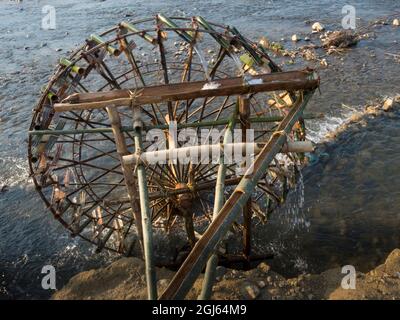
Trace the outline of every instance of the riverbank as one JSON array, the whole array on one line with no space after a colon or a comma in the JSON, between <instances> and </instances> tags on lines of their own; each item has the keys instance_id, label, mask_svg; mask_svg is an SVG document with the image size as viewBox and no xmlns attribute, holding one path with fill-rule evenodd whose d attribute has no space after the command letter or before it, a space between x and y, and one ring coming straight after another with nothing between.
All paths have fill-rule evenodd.
<instances>
[{"instance_id":1,"label":"riverbank","mask_svg":"<svg viewBox=\"0 0 400 320\"><path fill-rule=\"evenodd\" d=\"M263 262L254 269L249 271L241 271L218 267L216 283L214 287L212 299L223 300L249 299L254 300L323 300L382 299L394 300L400 299L400 249L395 249L389 255L384 263L367 273L357 272L355 284L356 289L343 289L341 283L346 274L342 274L342 268L334 268L319 274L305 274L292 278L285 278L272 270L268 264ZM110 299L117 300L146 299L146 294L144 264L142 260L133 258L122 258L114 262L107 267L80 273L73 277L65 287L55 293L52 298L58 300L85 300ZM164 268L157 268L158 282L158 290L162 293L175 273ZM186 298L195 300L201 291L202 275L196 282Z\"/></svg>"}]
</instances>

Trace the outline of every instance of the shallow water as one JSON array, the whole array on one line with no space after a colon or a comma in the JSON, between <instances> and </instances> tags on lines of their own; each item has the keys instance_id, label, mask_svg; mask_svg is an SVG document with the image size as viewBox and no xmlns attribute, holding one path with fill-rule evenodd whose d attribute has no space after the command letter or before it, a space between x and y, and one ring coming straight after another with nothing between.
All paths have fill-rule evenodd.
<instances>
[{"instance_id":1,"label":"shallow water","mask_svg":"<svg viewBox=\"0 0 400 320\"><path fill-rule=\"evenodd\" d=\"M342 18L341 8L348 1L295 1L291 0L271 1L196 1L153 1L149 2L129 1L87 1L83 3L76 0L51 2L57 9L57 30L40 30L42 1L26 1L20 4L9 1L0 1L0 41L6 45L0 50L0 186L7 185L8 191L0 194L0 298L47 298L51 293L40 288L41 269L46 263L57 267L57 287L61 287L74 273L105 264L116 257L110 253L94 254L91 246L78 239L71 239L64 230L51 216L34 190L28 176L26 157L27 129L30 121L31 111L39 96L40 87L47 82L57 60L93 32L104 30L122 20L149 16L160 11L168 15L202 15L213 21L232 24L249 38L256 39L263 35L273 40L289 39L293 33L303 36L311 30L306 20L319 20L330 29L338 29ZM357 268L366 269L381 261L390 250L400 245L399 224L399 199L400 174L397 168L400 159L399 128L396 119L380 118L372 121L357 131L342 135L340 143L331 145L327 150L329 156L304 171L304 190L299 190L303 206L298 205L298 193L294 197L295 206L274 217L271 226L276 235L270 245L278 254L274 264L287 274L305 271L319 271L335 265L355 264ZM376 28L376 38L363 41L342 57L327 57L329 68L320 70L322 95L316 94L309 107L310 111L325 112L326 119L308 123L311 139L319 142L328 130L332 130L343 122L351 111L342 104L358 109L373 97L397 94L400 65L384 54L399 52L400 30L389 25ZM352 1L357 9L358 23L362 24L400 10L397 1L360 1ZM302 67L300 61L287 69ZM292 47L291 43L285 42L285 46Z\"/></svg>"}]
</instances>

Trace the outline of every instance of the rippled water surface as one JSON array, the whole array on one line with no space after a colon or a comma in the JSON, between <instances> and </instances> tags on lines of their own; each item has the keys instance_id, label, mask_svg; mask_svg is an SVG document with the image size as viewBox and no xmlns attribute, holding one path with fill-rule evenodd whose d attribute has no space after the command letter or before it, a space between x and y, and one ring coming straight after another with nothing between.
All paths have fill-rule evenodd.
<instances>
[{"instance_id":1,"label":"rippled water surface","mask_svg":"<svg viewBox=\"0 0 400 320\"><path fill-rule=\"evenodd\" d=\"M57 30L40 30L42 1L25 1L20 4L9 1L0 1L0 40L3 45L0 54L0 187L6 185L8 191L0 193L0 298L47 298L51 293L40 288L41 268L48 263L57 267L57 286L60 287L75 273L108 263L116 257L109 253L93 254L91 246L78 239L71 239L59 224L53 220L33 188L28 175L26 156L27 131L33 106L38 98L40 87L45 84L58 59L84 40L91 33L104 30L122 20L148 16L160 11L170 15L202 15L211 20L234 25L251 39L258 39L262 34L275 41L290 38L293 33L304 35L311 30L305 20L321 21L330 29L339 29L342 7L348 1L225 1L84 1L51 1L57 11ZM400 245L400 174L397 166L400 161L400 138L399 116L369 119L365 125L340 135L338 142L327 146L325 157L303 171L304 181L293 194L291 203L274 217L270 226L270 238L255 239L267 243L277 254L274 264L286 274L307 271L320 271L336 265L353 264L364 271L380 262L390 250ZM313 98L308 110L326 113L325 119L308 123L311 138L318 142L327 132L340 125L351 111L344 104L358 110L370 99L398 93L400 65L384 53L399 53L400 29L388 25L375 28L376 37L365 40L342 57L327 57L329 68L319 71L322 80L321 93ZM357 8L358 23L363 24L400 10L398 1L360 1L351 1ZM299 62L289 68L299 68L304 65Z\"/></svg>"}]
</instances>

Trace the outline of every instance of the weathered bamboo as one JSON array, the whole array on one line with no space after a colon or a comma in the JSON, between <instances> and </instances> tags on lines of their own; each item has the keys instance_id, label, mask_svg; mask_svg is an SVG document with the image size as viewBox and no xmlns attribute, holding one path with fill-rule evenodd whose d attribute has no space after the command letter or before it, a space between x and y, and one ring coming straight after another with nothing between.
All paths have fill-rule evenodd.
<instances>
[{"instance_id":1,"label":"weathered bamboo","mask_svg":"<svg viewBox=\"0 0 400 320\"><path fill-rule=\"evenodd\" d=\"M264 63L263 62L261 58L257 53L248 43L241 34L235 27L231 27L230 30L236 37L240 42L240 43L250 55L255 62L260 65Z\"/></svg>"},{"instance_id":2,"label":"weathered bamboo","mask_svg":"<svg viewBox=\"0 0 400 320\"><path fill-rule=\"evenodd\" d=\"M121 130L121 120L118 112L115 107L110 106L106 108L110 121L117 151L120 158L121 163L121 167L124 177L127 191L136 224L137 229L139 238L143 249L143 241L142 220L139 203L138 202L137 195L138 193L136 187L135 180L133 176L134 166L130 164L124 163L122 160L124 156L129 154L125 139Z\"/></svg>"},{"instance_id":3,"label":"weathered bamboo","mask_svg":"<svg viewBox=\"0 0 400 320\"><path fill-rule=\"evenodd\" d=\"M65 102L55 104L55 110L58 112L76 110L88 110L104 108L111 104L115 106L138 105L185 100L192 99L216 96L241 95L268 91L285 90L289 91L302 89L307 90L315 89L319 83L318 79L308 79L311 73L308 69L304 71L295 71L265 74L259 75L255 82L244 84L242 77L231 78L218 80L212 82L212 86L206 81L201 81L180 83L152 86L130 90L126 89L122 90L114 90L106 92L84 93L77 93L70 96L63 100Z\"/></svg>"},{"instance_id":4,"label":"weathered bamboo","mask_svg":"<svg viewBox=\"0 0 400 320\"><path fill-rule=\"evenodd\" d=\"M100 45L98 44L104 45L106 49L110 54L115 56L119 56L121 52L118 48L116 48L109 44L106 44L106 41L101 37L97 35L93 34L91 34L89 38L89 39L93 41L97 44Z\"/></svg>"},{"instance_id":5,"label":"weathered bamboo","mask_svg":"<svg viewBox=\"0 0 400 320\"><path fill-rule=\"evenodd\" d=\"M54 90L50 88L50 89L47 90L46 86L46 85L42 87L41 91L42 93L46 92L46 89L47 91L47 95L46 95L50 102L55 102L59 100L57 95L55 91L54 93Z\"/></svg>"},{"instance_id":6,"label":"weathered bamboo","mask_svg":"<svg viewBox=\"0 0 400 320\"><path fill-rule=\"evenodd\" d=\"M185 160L191 155L195 155L199 161L206 160L212 160L212 156L217 156L218 158L222 155L231 160L235 160L233 156L236 152L240 153L247 152L251 155L260 153L266 143L250 143L243 142L237 143L200 145L185 147L167 149L154 151L144 152L140 154L131 154L123 156L123 162L126 164L133 164L135 165L141 163L148 164L165 163L168 161ZM282 153L299 152L311 152L315 149L311 141L287 141L280 150Z\"/></svg>"},{"instance_id":7,"label":"weathered bamboo","mask_svg":"<svg viewBox=\"0 0 400 320\"><path fill-rule=\"evenodd\" d=\"M213 214L213 220L215 219L223 205L224 201L224 197L225 181L227 166L224 162L224 158L222 155L220 158L220 163L218 169L217 178L215 186L215 192ZM215 280L216 268L218 264L218 256L214 252L211 256L207 262L206 269L202 286L202 290L198 300L207 300L211 298L212 290L213 285ZM233 132L237 115L237 107L235 111L229 120L229 121L224 137L223 144L225 145L233 140Z\"/></svg>"},{"instance_id":8,"label":"weathered bamboo","mask_svg":"<svg viewBox=\"0 0 400 320\"><path fill-rule=\"evenodd\" d=\"M84 75L86 70L83 68L72 63L72 62L65 58L61 58L59 62L60 62L60 64L66 67L71 67L71 71L80 75Z\"/></svg>"},{"instance_id":9,"label":"weathered bamboo","mask_svg":"<svg viewBox=\"0 0 400 320\"><path fill-rule=\"evenodd\" d=\"M251 223L252 217L251 212L252 214L251 203L251 197L247 202L243 208L243 253L245 258L248 259L251 253ZM237 99L239 99L239 115L241 124L242 134L242 141L246 142L247 137L246 133L249 128L250 130L250 124L249 120L250 112L250 101L248 97L241 96ZM248 160L248 156L244 165L247 166L249 165Z\"/></svg>"},{"instance_id":10,"label":"weathered bamboo","mask_svg":"<svg viewBox=\"0 0 400 320\"><path fill-rule=\"evenodd\" d=\"M179 26L175 24L172 20L162 14L159 14L157 15L159 20L171 28L173 28L178 35L187 42L190 43L193 41L193 38L186 32L182 30L179 30Z\"/></svg>"},{"instance_id":11,"label":"weathered bamboo","mask_svg":"<svg viewBox=\"0 0 400 320\"><path fill-rule=\"evenodd\" d=\"M39 135L37 141L35 141L35 145L32 146L31 152L32 156L31 155L31 160L33 163L37 162L41 155L42 154L50 150L58 140L58 135L48 134L49 135L45 135L41 134L43 135ZM62 131L62 130L66 123L64 120L59 120L59 121L56 126L54 131ZM48 132L52 132L54 130L48 130Z\"/></svg>"},{"instance_id":12,"label":"weathered bamboo","mask_svg":"<svg viewBox=\"0 0 400 320\"><path fill-rule=\"evenodd\" d=\"M291 130L293 126L300 116L313 92L308 92L304 97L304 101L297 101L288 114L278 127L276 132L265 146L254 162L247 171L243 178L221 210L216 218L210 225L202 237L197 243L160 298L161 299L183 299L186 295L201 272L210 255L215 249L219 242L226 233L233 222L242 211L242 209L256 186L258 181L266 172L270 163L279 151L286 140L286 136Z\"/></svg>"},{"instance_id":13,"label":"weathered bamboo","mask_svg":"<svg viewBox=\"0 0 400 320\"><path fill-rule=\"evenodd\" d=\"M230 45L228 41L218 34L215 31L212 27L203 17L199 16L198 15L195 19L204 29L210 32L210 34L221 46L222 47L229 52L230 48Z\"/></svg>"},{"instance_id":14,"label":"weathered bamboo","mask_svg":"<svg viewBox=\"0 0 400 320\"><path fill-rule=\"evenodd\" d=\"M156 273L154 264L153 249L152 224L151 210L150 210L147 184L145 167L140 162L137 166L137 180L139 188L140 205L142 222L143 233L144 253L145 257L146 277L148 295L148 299L153 300L157 299L157 284ZM142 129L139 125L140 120L134 115L134 122L135 130L134 134L135 152L140 153L143 148L141 133Z\"/></svg>"},{"instance_id":15,"label":"weathered bamboo","mask_svg":"<svg viewBox=\"0 0 400 320\"><path fill-rule=\"evenodd\" d=\"M137 28L131 24L127 22L124 21L120 23L120 27L124 28L130 31L135 33L140 31ZM154 45L157 44L157 40L145 32L142 32L138 34L145 39L145 40Z\"/></svg>"},{"instance_id":16,"label":"weathered bamboo","mask_svg":"<svg viewBox=\"0 0 400 320\"><path fill-rule=\"evenodd\" d=\"M28 135L58 135L81 134L86 134L107 133L112 132L112 128L94 128L90 129L77 129L55 130L34 130L28 131ZM177 123L177 129L190 128L210 127L215 126L228 124L229 119L222 119L214 121L207 121L188 123ZM250 117L249 122L253 123L274 122L278 122L283 120L284 116L272 116L268 117ZM159 124L161 125L144 125L144 128L146 131L154 129L160 129L165 130L169 129L169 125ZM302 118L306 120L315 119L325 117L322 113L318 114L304 114ZM120 130L123 132L130 132L134 131L134 128L130 126L121 126Z\"/></svg>"}]
</instances>

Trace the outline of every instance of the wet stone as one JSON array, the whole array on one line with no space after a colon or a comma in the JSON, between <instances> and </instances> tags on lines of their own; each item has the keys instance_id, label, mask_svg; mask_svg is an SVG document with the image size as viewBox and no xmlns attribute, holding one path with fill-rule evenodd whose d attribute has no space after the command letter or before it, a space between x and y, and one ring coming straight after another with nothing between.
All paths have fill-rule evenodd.
<instances>
[{"instance_id":1,"label":"wet stone","mask_svg":"<svg viewBox=\"0 0 400 320\"><path fill-rule=\"evenodd\" d=\"M245 293L245 297L252 300L256 299L260 293L260 291L258 287L256 285L252 284L246 284L244 288Z\"/></svg>"},{"instance_id":2,"label":"wet stone","mask_svg":"<svg viewBox=\"0 0 400 320\"><path fill-rule=\"evenodd\" d=\"M391 98L387 98L389 99L386 99L383 105L383 108L381 108L385 111L389 111L393 108L394 100Z\"/></svg>"},{"instance_id":3,"label":"wet stone","mask_svg":"<svg viewBox=\"0 0 400 320\"><path fill-rule=\"evenodd\" d=\"M264 273L266 273L270 271L271 267L267 264L265 262L261 262L263 263L260 263L257 267L258 270Z\"/></svg>"},{"instance_id":4,"label":"wet stone","mask_svg":"<svg viewBox=\"0 0 400 320\"><path fill-rule=\"evenodd\" d=\"M169 280L167 279L160 279L158 282L159 286L163 287L167 287L169 283Z\"/></svg>"}]
</instances>

